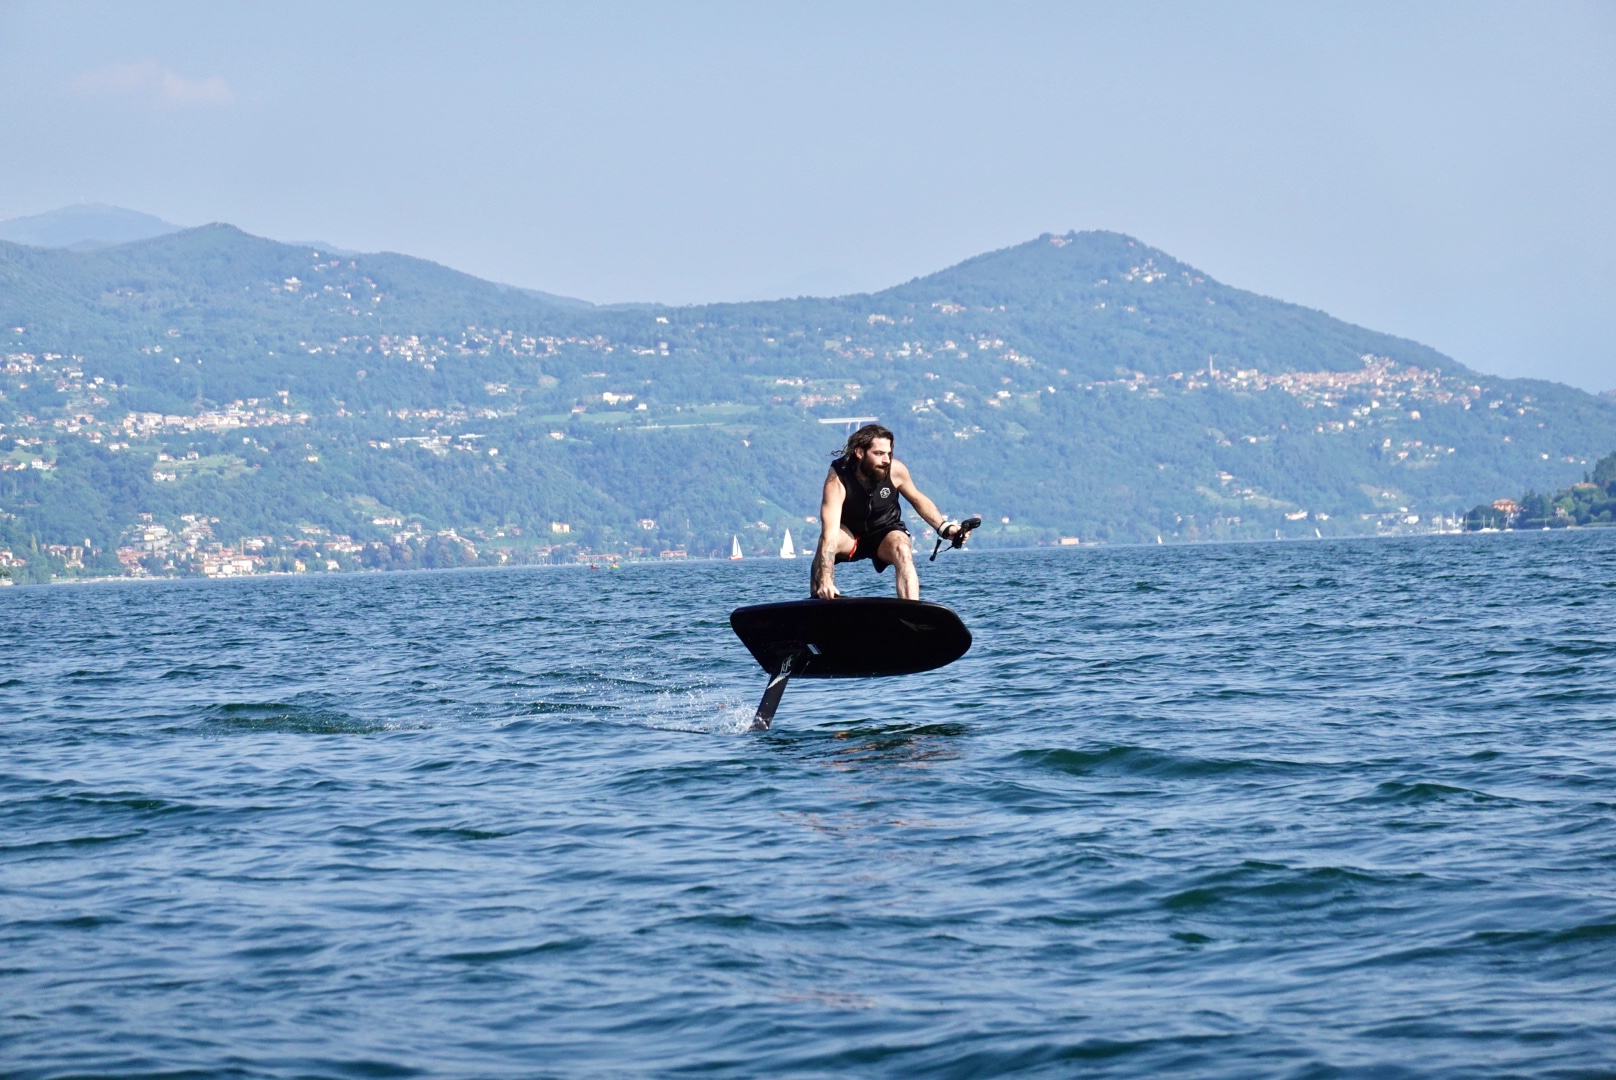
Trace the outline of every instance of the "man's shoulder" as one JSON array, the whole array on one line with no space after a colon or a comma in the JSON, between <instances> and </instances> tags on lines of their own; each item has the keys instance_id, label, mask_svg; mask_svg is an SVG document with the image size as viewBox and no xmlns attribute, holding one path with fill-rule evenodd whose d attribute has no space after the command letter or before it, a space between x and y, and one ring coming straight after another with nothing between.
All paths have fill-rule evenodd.
<instances>
[{"instance_id":1,"label":"man's shoulder","mask_svg":"<svg viewBox=\"0 0 1616 1080\"><path fill-rule=\"evenodd\" d=\"M911 479L909 471L903 463L894 457L891 462L890 470L893 480L900 483L906 482Z\"/></svg>"}]
</instances>

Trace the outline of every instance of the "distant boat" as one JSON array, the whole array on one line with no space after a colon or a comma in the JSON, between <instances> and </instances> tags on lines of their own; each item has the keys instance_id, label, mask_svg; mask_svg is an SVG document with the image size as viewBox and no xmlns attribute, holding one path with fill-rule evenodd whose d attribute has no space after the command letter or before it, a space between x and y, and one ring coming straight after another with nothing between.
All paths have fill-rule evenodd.
<instances>
[{"instance_id":1,"label":"distant boat","mask_svg":"<svg viewBox=\"0 0 1616 1080\"><path fill-rule=\"evenodd\" d=\"M779 554L780 559L793 559L797 557L789 529L787 529L784 535L784 539Z\"/></svg>"},{"instance_id":2,"label":"distant boat","mask_svg":"<svg viewBox=\"0 0 1616 1080\"><path fill-rule=\"evenodd\" d=\"M732 549L729 558L732 561L737 561L743 558L742 552L738 540L737 536L732 535Z\"/></svg>"},{"instance_id":3,"label":"distant boat","mask_svg":"<svg viewBox=\"0 0 1616 1080\"><path fill-rule=\"evenodd\" d=\"M1322 535L1319 529L1315 527L1315 534L1316 538L1322 539Z\"/></svg>"},{"instance_id":4,"label":"distant boat","mask_svg":"<svg viewBox=\"0 0 1616 1080\"><path fill-rule=\"evenodd\" d=\"M1156 539L1157 545L1162 545L1163 541L1162 537L1159 533Z\"/></svg>"}]
</instances>

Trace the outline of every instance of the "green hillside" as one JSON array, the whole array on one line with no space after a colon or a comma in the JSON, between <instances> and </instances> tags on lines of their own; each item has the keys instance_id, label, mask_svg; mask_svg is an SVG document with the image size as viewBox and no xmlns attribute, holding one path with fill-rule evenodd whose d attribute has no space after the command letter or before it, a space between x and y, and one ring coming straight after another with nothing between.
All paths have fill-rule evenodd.
<instances>
[{"instance_id":1,"label":"green hillside","mask_svg":"<svg viewBox=\"0 0 1616 1080\"><path fill-rule=\"evenodd\" d=\"M984 544L1170 540L1422 530L1499 490L1563 488L1616 444L1616 401L1548 383L1483 377L1428 348L1220 284L1160 251L1111 232L1044 236L872 295L694 307L590 307L504 287L403 255L341 255L264 240L220 224L90 252L0 245L0 470L0 539L19 581L64 574L217 572L243 570L416 566L726 549L733 533L750 552L773 551L786 527L806 546L828 452L843 438L842 417L877 416L898 431L898 454L946 510L985 514Z\"/></svg>"}]
</instances>

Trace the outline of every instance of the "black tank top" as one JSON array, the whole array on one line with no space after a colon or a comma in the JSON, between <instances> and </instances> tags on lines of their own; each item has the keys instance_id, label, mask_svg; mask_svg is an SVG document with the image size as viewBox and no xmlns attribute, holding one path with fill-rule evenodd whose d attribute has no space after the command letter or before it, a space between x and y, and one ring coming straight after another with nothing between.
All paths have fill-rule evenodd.
<instances>
[{"instance_id":1,"label":"black tank top","mask_svg":"<svg viewBox=\"0 0 1616 1080\"><path fill-rule=\"evenodd\" d=\"M832 467L844 486L845 495L841 516L841 525L855 536L863 537L901 525L901 511L898 505L898 494L890 478L877 483L873 489L867 486L855 458L844 456L833 461Z\"/></svg>"}]
</instances>

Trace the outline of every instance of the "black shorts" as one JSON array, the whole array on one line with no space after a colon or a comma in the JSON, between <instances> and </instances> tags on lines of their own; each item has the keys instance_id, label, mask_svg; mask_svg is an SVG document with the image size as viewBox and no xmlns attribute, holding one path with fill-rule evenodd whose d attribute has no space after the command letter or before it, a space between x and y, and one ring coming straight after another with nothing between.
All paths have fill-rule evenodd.
<instances>
[{"instance_id":1,"label":"black shorts","mask_svg":"<svg viewBox=\"0 0 1616 1080\"><path fill-rule=\"evenodd\" d=\"M889 564L877 556L877 552L886 535L893 532L901 532L910 535L905 524L901 522L863 536L855 536L855 546L852 554L838 554L835 560L838 564L846 562L858 561L867 558L872 561L877 572L882 574Z\"/></svg>"}]
</instances>

